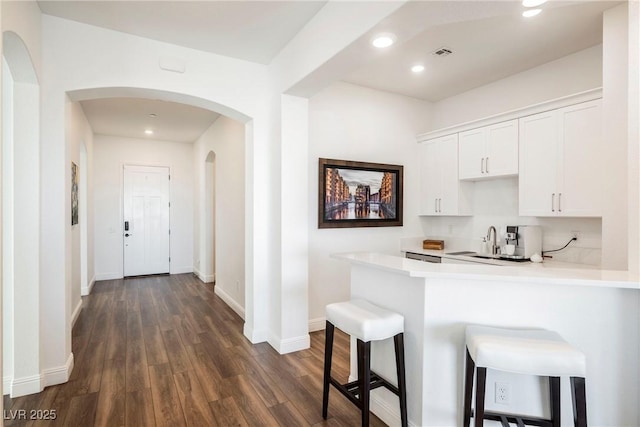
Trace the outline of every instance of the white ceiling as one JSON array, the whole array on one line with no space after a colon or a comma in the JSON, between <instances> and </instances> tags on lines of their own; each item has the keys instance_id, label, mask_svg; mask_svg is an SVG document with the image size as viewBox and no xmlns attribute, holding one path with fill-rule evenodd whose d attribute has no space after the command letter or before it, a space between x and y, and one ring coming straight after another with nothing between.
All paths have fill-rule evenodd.
<instances>
[{"instance_id":1,"label":"white ceiling","mask_svg":"<svg viewBox=\"0 0 640 427\"><path fill-rule=\"evenodd\" d=\"M183 104L157 100L134 98L104 98L106 99L86 100L80 102L87 118L95 134L99 134L148 139L190 143L196 141L211 125L219 116L218 114L204 109ZM153 135L147 135L143 132L148 129L153 130ZM149 115L155 114L156 118Z\"/></svg>"},{"instance_id":2,"label":"white ceiling","mask_svg":"<svg viewBox=\"0 0 640 427\"><path fill-rule=\"evenodd\" d=\"M39 0L38 4L43 13L143 37L267 65L286 44L322 7L327 1L162 1L69 1Z\"/></svg>"},{"instance_id":3,"label":"white ceiling","mask_svg":"<svg viewBox=\"0 0 640 427\"><path fill-rule=\"evenodd\" d=\"M398 44L376 55L362 55L366 60L349 69L340 79L354 84L431 101L440 100L559 58L602 42L602 11L619 3L610 1L550 1L539 16L529 19L520 17L520 1L456 1L447 2L417 1L408 3L387 20L406 33ZM267 65L286 44L325 5L325 1L62 1L40 0L38 4L44 13L136 35ZM81 102L95 132L140 137L140 129L147 125L149 111L162 111L163 130L159 129L152 138L184 141L196 139L217 117L202 110L166 102L119 98ZM430 54L442 46L452 49L453 54L443 58ZM421 74L412 74L408 69L417 62L423 63L427 69ZM344 51L352 54L355 47L374 49L360 40ZM448 10L445 17L433 17L433 10ZM188 116L190 109L194 110L193 124ZM483 13L490 18L474 19ZM438 9L438 4L452 6ZM180 128L185 135L177 133Z\"/></svg>"},{"instance_id":4,"label":"white ceiling","mask_svg":"<svg viewBox=\"0 0 640 427\"><path fill-rule=\"evenodd\" d=\"M351 83L418 98L434 102L469 90L526 70L598 44L602 43L602 12L616 4L610 1L591 1L578 4L568 5L557 2L534 18L522 18L521 7L506 15L479 20L458 22L434 27L425 31L397 46L392 46L389 51L346 76L343 80ZM432 53L442 47L448 47L453 53L445 57L436 56ZM425 65L425 71L416 75L409 70L415 64Z\"/></svg>"}]
</instances>

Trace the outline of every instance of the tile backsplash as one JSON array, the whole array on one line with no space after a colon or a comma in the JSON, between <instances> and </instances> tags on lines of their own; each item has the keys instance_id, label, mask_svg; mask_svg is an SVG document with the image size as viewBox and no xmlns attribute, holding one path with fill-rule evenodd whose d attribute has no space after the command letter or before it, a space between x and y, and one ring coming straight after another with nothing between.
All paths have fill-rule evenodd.
<instances>
[{"instance_id":1,"label":"tile backsplash","mask_svg":"<svg viewBox=\"0 0 640 427\"><path fill-rule=\"evenodd\" d=\"M445 240L448 248L452 247L457 250L479 250L482 237L486 236L489 226L495 226L499 236L503 235L506 225L539 225L542 229L542 241L543 251L561 248L577 233L579 239L561 251L550 253L553 260L597 266L601 265L602 229L602 222L600 218L564 218L518 217L518 178L512 178L478 182L474 183L473 216L459 217L420 217L424 236Z\"/></svg>"}]
</instances>

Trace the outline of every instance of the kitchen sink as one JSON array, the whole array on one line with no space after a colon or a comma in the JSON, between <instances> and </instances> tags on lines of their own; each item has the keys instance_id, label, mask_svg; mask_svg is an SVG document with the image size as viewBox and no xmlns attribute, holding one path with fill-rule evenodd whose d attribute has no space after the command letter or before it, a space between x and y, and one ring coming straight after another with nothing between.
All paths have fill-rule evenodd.
<instances>
[{"instance_id":1,"label":"kitchen sink","mask_svg":"<svg viewBox=\"0 0 640 427\"><path fill-rule=\"evenodd\" d=\"M476 258L492 260L497 260L517 262L526 262L530 260L528 258L524 258L520 256L514 255L511 256L507 255L499 255L479 254L473 251L461 251L455 252L446 253L446 255L463 256L467 256L472 258Z\"/></svg>"},{"instance_id":2,"label":"kitchen sink","mask_svg":"<svg viewBox=\"0 0 640 427\"><path fill-rule=\"evenodd\" d=\"M476 255L476 252L470 251L461 251L459 252L454 252L446 253L446 255L459 255L472 256Z\"/></svg>"}]
</instances>

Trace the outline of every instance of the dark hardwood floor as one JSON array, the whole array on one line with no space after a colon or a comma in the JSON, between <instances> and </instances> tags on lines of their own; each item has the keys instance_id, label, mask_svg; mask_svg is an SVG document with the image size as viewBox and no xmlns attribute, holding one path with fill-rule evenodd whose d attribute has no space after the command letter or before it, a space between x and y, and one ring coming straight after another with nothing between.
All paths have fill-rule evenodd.
<instances>
[{"instance_id":1,"label":"dark hardwood floor","mask_svg":"<svg viewBox=\"0 0 640 427\"><path fill-rule=\"evenodd\" d=\"M242 334L243 321L214 294L212 286L203 283L190 274L97 282L90 296L83 297L83 309L74 327L72 343L75 365L68 383L46 388L42 393L12 399L4 395L4 426L271 426L360 426L360 412L333 388L330 395L329 419L325 421L321 417L324 332L311 333L311 349L281 356L266 343L252 345ZM333 375L345 383L349 372L349 337L336 330L334 349ZM55 420L23 420L19 415L50 415L55 411ZM372 426L384 426L380 420L372 416Z\"/></svg>"}]
</instances>

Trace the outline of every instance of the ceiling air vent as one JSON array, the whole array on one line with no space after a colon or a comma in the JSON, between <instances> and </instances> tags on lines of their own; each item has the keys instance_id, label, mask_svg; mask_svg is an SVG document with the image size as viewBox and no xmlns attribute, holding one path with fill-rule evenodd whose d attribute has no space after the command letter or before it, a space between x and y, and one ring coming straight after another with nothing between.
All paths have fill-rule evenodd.
<instances>
[{"instance_id":1,"label":"ceiling air vent","mask_svg":"<svg viewBox=\"0 0 640 427\"><path fill-rule=\"evenodd\" d=\"M452 54L452 50L449 50L451 49L445 47L441 47L433 52L433 56L434 55L441 57L444 57L449 55Z\"/></svg>"}]
</instances>

